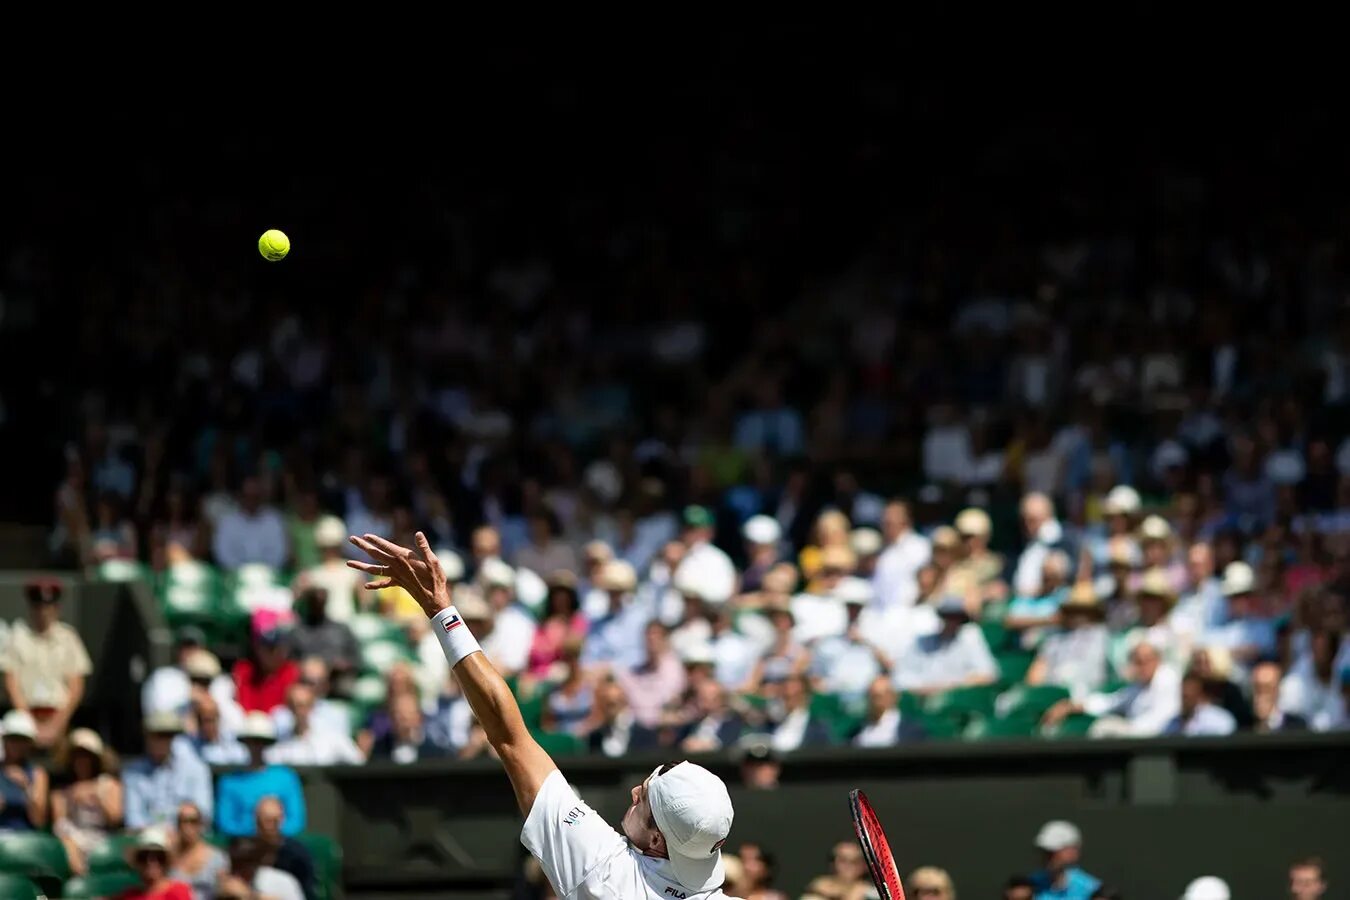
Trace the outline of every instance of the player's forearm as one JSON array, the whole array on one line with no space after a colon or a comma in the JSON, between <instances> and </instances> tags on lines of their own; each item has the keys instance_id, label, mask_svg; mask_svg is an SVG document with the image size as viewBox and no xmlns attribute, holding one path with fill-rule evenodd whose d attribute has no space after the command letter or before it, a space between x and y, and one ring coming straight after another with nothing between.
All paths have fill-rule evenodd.
<instances>
[{"instance_id":1,"label":"player's forearm","mask_svg":"<svg viewBox=\"0 0 1350 900\"><path fill-rule=\"evenodd\" d=\"M530 737L518 705L507 684L482 652L476 652L462 659L453 669L464 696L492 746L501 754L509 751L510 746Z\"/></svg>"}]
</instances>

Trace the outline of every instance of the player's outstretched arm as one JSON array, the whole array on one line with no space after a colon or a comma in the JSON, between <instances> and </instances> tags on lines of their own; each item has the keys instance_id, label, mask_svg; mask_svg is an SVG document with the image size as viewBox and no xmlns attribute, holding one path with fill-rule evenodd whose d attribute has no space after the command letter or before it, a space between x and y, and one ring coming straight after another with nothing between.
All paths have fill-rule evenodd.
<instances>
[{"instance_id":1,"label":"player's outstretched arm","mask_svg":"<svg viewBox=\"0 0 1350 900\"><path fill-rule=\"evenodd\" d=\"M349 561L347 565L377 577L365 586L367 590L377 590L393 585L405 588L433 621L435 630L468 703L502 761L523 814L528 815L543 781L557 768L553 761L530 735L516 701L504 680L483 654L453 608L449 588L439 562L423 533L416 533L417 550L406 548L374 535L352 536L350 541L376 561L372 563Z\"/></svg>"}]
</instances>

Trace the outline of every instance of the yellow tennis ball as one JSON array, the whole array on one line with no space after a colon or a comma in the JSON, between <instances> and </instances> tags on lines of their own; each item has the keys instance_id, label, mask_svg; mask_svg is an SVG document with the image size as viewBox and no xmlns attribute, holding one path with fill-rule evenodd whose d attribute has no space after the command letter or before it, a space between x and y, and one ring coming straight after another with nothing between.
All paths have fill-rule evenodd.
<instances>
[{"instance_id":1,"label":"yellow tennis ball","mask_svg":"<svg viewBox=\"0 0 1350 900\"><path fill-rule=\"evenodd\" d=\"M261 255L269 261L279 261L287 256L290 250L290 241L285 233L276 229L269 229L262 234L258 242L258 248Z\"/></svg>"}]
</instances>

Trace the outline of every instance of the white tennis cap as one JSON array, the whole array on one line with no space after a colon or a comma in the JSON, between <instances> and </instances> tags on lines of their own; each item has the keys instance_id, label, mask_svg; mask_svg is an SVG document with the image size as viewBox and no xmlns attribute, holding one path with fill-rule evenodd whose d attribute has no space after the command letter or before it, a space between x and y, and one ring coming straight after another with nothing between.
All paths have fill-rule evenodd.
<instances>
[{"instance_id":1,"label":"white tennis cap","mask_svg":"<svg viewBox=\"0 0 1350 900\"><path fill-rule=\"evenodd\" d=\"M694 893L719 888L725 879L721 851L731 828L734 813L728 792L723 781L704 767L686 761L677 764L662 775L658 766L647 783L647 798L657 825L665 839L670 863L681 884Z\"/></svg>"},{"instance_id":2,"label":"white tennis cap","mask_svg":"<svg viewBox=\"0 0 1350 900\"><path fill-rule=\"evenodd\" d=\"M1212 876L1205 876L1196 879L1189 884L1181 900L1231 900L1231 895L1229 887L1222 879Z\"/></svg>"},{"instance_id":3,"label":"white tennis cap","mask_svg":"<svg viewBox=\"0 0 1350 900\"><path fill-rule=\"evenodd\" d=\"M1043 825L1036 837L1035 842L1036 847L1047 852L1056 852L1069 847L1081 845L1081 834L1078 828L1070 822L1062 820L1053 820Z\"/></svg>"},{"instance_id":4,"label":"white tennis cap","mask_svg":"<svg viewBox=\"0 0 1350 900\"><path fill-rule=\"evenodd\" d=\"M1235 561L1227 565L1224 570L1221 585L1222 592L1226 597L1250 593L1255 589L1255 575L1250 565L1242 561Z\"/></svg>"},{"instance_id":5,"label":"white tennis cap","mask_svg":"<svg viewBox=\"0 0 1350 900\"><path fill-rule=\"evenodd\" d=\"M781 537L781 527L775 519L765 515L755 515L746 520L742 528L742 535L747 542L757 545L772 545L777 543Z\"/></svg>"}]
</instances>

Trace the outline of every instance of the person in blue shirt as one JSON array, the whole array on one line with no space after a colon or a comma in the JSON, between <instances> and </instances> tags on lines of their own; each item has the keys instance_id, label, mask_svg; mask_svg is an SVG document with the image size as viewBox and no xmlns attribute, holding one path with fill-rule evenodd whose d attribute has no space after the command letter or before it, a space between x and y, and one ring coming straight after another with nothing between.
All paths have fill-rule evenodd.
<instances>
[{"instance_id":1,"label":"person in blue shirt","mask_svg":"<svg viewBox=\"0 0 1350 900\"><path fill-rule=\"evenodd\" d=\"M145 717L145 755L128 763L123 774L124 790L124 821L128 829L137 830L154 825L171 826L176 823L179 806L187 801L194 804L207 816L212 808L211 775L209 769L188 745L177 741L184 729L183 717L173 712L161 712Z\"/></svg>"},{"instance_id":2,"label":"person in blue shirt","mask_svg":"<svg viewBox=\"0 0 1350 900\"><path fill-rule=\"evenodd\" d=\"M1053 820L1043 825L1036 837L1035 844L1043 855L1043 868L1031 874L1035 900L1090 900L1103 882L1089 874L1078 866L1081 844L1081 834L1074 824L1062 820Z\"/></svg>"},{"instance_id":3,"label":"person in blue shirt","mask_svg":"<svg viewBox=\"0 0 1350 900\"><path fill-rule=\"evenodd\" d=\"M306 830L306 808L300 781L294 770L286 766L266 764L265 752L276 740L275 726L266 714L254 711L248 714L237 736L249 753L249 765L246 771L224 774L219 778L217 792L216 831L229 836L252 836L256 834L255 811L259 801L265 797L275 797L285 810L280 832L289 837Z\"/></svg>"},{"instance_id":4,"label":"person in blue shirt","mask_svg":"<svg viewBox=\"0 0 1350 900\"><path fill-rule=\"evenodd\" d=\"M604 615L592 622L582 650L581 663L584 669L611 667L626 671L634 669L645 661L643 633L652 616L650 607L636 598L633 593L637 585L636 573L631 565L621 560L611 560L602 567L596 579L596 587L608 594L608 607Z\"/></svg>"}]
</instances>

